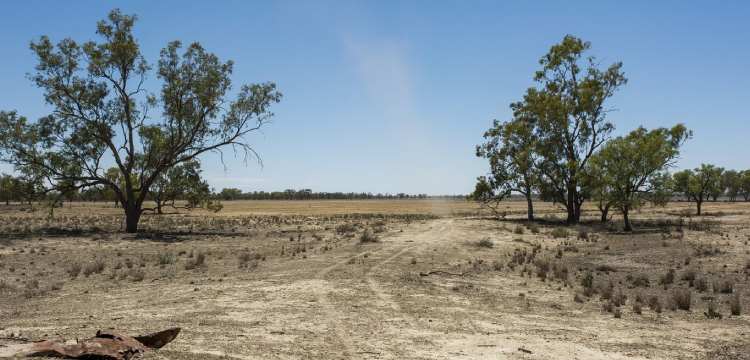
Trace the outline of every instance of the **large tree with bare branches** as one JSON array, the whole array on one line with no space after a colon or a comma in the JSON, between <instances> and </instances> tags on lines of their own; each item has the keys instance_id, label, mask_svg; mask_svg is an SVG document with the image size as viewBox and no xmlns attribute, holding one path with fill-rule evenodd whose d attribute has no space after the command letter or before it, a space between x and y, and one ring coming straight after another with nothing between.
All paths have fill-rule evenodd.
<instances>
[{"instance_id":1,"label":"large tree with bare branches","mask_svg":"<svg viewBox=\"0 0 750 360\"><path fill-rule=\"evenodd\" d=\"M161 52L155 71L162 84L158 95L148 93L144 87L148 75L154 70L141 53L139 45L132 32L136 17L113 10L106 19L98 23L96 32L101 40L80 43L67 38L55 44L45 35L30 45L39 60L30 78L44 91L46 102L53 108L52 113L36 121L30 121L14 112L0 112L0 158L25 173L32 173L44 178L51 189L105 186L112 190L125 211L127 232L136 232L145 200L153 183L167 170L209 152L220 152L228 147L247 156L257 156L245 136L264 125L272 115L268 108L282 98L274 83L243 85L234 99L227 99L231 86L232 61L223 62L196 42L185 47L178 41L170 42ZM106 171L111 165L119 171L118 182Z\"/></svg>"}]
</instances>

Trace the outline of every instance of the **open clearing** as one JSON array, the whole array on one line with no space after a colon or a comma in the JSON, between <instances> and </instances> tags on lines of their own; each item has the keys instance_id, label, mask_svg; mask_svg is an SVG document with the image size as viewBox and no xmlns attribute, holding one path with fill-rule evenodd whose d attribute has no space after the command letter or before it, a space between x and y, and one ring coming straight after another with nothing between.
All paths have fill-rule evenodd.
<instances>
[{"instance_id":1,"label":"open clearing","mask_svg":"<svg viewBox=\"0 0 750 360\"><path fill-rule=\"evenodd\" d=\"M620 224L599 226L594 209L586 212L587 223L569 228L555 222L564 215L549 204L538 204L539 223L524 223L525 203L508 202L506 220L499 221L483 215L468 201L375 200L363 201L242 201L225 203L225 211L215 214L200 211L143 218L144 231L137 236L120 233L121 216L111 205L67 204L48 220L46 211L24 212L13 206L0 209L0 302L0 344L25 339L89 337L98 329L114 328L137 334L179 325L184 331L166 348L146 355L151 359L735 359L748 358L750 329L748 278L750 271L750 203L708 203L703 217L688 217L692 204L676 203L664 208L648 208L635 215L635 234L619 233ZM681 310L677 293L689 293L688 310ZM730 315L734 298L742 299L741 315ZM706 316L710 302L721 318ZM377 237L377 241L363 242L363 233Z\"/></svg>"}]
</instances>

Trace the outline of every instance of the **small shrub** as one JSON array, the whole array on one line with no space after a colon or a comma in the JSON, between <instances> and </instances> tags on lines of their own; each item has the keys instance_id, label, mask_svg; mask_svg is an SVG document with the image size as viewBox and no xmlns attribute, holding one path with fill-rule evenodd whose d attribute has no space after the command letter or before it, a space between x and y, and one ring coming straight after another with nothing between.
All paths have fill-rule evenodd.
<instances>
[{"instance_id":1,"label":"small shrub","mask_svg":"<svg viewBox=\"0 0 750 360\"><path fill-rule=\"evenodd\" d=\"M671 297L672 303L677 309L689 311L691 306L691 292L689 289L681 288L675 288L671 293Z\"/></svg>"},{"instance_id":2,"label":"small shrub","mask_svg":"<svg viewBox=\"0 0 750 360\"><path fill-rule=\"evenodd\" d=\"M627 300L627 296L623 293L621 289L618 288L614 293L612 296L611 300L612 300L614 306L619 307L625 305L625 304Z\"/></svg>"},{"instance_id":3,"label":"small shrub","mask_svg":"<svg viewBox=\"0 0 750 360\"><path fill-rule=\"evenodd\" d=\"M494 247L494 243L488 238L484 238L476 242L476 246L482 248L492 248Z\"/></svg>"},{"instance_id":4,"label":"small shrub","mask_svg":"<svg viewBox=\"0 0 750 360\"><path fill-rule=\"evenodd\" d=\"M550 262L548 259L544 258L539 258L535 260L535 265L537 269L537 275L541 280L545 280L547 278L547 274L550 270Z\"/></svg>"},{"instance_id":5,"label":"small shrub","mask_svg":"<svg viewBox=\"0 0 750 360\"><path fill-rule=\"evenodd\" d=\"M557 239L560 238L566 238L568 237L568 233L567 229L562 228L558 227L559 228L555 228L550 234L553 238Z\"/></svg>"},{"instance_id":6,"label":"small shrub","mask_svg":"<svg viewBox=\"0 0 750 360\"><path fill-rule=\"evenodd\" d=\"M703 277L699 277L701 278L697 278L694 282L694 285L695 289L699 292L706 292L708 289L708 281Z\"/></svg>"},{"instance_id":7,"label":"small shrub","mask_svg":"<svg viewBox=\"0 0 750 360\"><path fill-rule=\"evenodd\" d=\"M80 273L82 269L82 268L81 264L77 263L72 263L66 270L66 271L71 278L76 278Z\"/></svg>"},{"instance_id":8,"label":"small shrub","mask_svg":"<svg viewBox=\"0 0 750 360\"><path fill-rule=\"evenodd\" d=\"M373 243L378 242L378 237L374 234L368 229L367 229L360 235L359 240L360 243Z\"/></svg>"},{"instance_id":9,"label":"small shrub","mask_svg":"<svg viewBox=\"0 0 750 360\"><path fill-rule=\"evenodd\" d=\"M618 318L618 319L622 317L622 313L621 309L616 307L613 311L614 318Z\"/></svg>"},{"instance_id":10,"label":"small shrub","mask_svg":"<svg viewBox=\"0 0 750 360\"><path fill-rule=\"evenodd\" d=\"M129 270L128 270L126 274L133 282L139 282L144 280L145 278L145 273L142 269L134 268Z\"/></svg>"},{"instance_id":11,"label":"small shrub","mask_svg":"<svg viewBox=\"0 0 750 360\"><path fill-rule=\"evenodd\" d=\"M502 271L502 270L504 266L502 262L497 260L494 260L492 264L492 267L494 271Z\"/></svg>"},{"instance_id":12,"label":"small shrub","mask_svg":"<svg viewBox=\"0 0 750 360\"><path fill-rule=\"evenodd\" d=\"M648 302L649 308L653 311L657 313L661 313L662 311L662 305L661 301L659 297L655 295L651 295L653 296L650 296Z\"/></svg>"},{"instance_id":13,"label":"small shrub","mask_svg":"<svg viewBox=\"0 0 750 360\"><path fill-rule=\"evenodd\" d=\"M732 280L730 279L718 279L713 281L713 289L715 293L731 294L733 291L734 284Z\"/></svg>"},{"instance_id":14,"label":"small shrub","mask_svg":"<svg viewBox=\"0 0 750 360\"><path fill-rule=\"evenodd\" d=\"M717 306L715 302L712 300L708 302L707 306L707 310L704 314L707 318L712 319L721 319L722 317L721 313L717 310Z\"/></svg>"},{"instance_id":15,"label":"small shrub","mask_svg":"<svg viewBox=\"0 0 750 360\"><path fill-rule=\"evenodd\" d=\"M667 273L662 276L660 280L660 284L666 286L674 283L675 273L674 269L669 269Z\"/></svg>"},{"instance_id":16,"label":"small shrub","mask_svg":"<svg viewBox=\"0 0 750 360\"><path fill-rule=\"evenodd\" d=\"M193 270L197 268L200 268L205 266L205 259L206 255L202 252L198 252L194 259L193 259L189 261L185 264L185 269L188 270Z\"/></svg>"},{"instance_id":17,"label":"small shrub","mask_svg":"<svg viewBox=\"0 0 750 360\"><path fill-rule=\"evenodd\" d=\"M650 286L650 281L647 275L642 273L638 274L633 277L632 278L631 282L634 287L646 287L646 288Z\"/></svg>"},{"instance_id":18,"label":"small shrub","mask_svg":"<svg viewBox=\"0 0 750 360\"><path fill-rule=\"evenodd\" d=\"M612 272L616 272L616 270L614 267L604 264L606 265L599 265L595 267L595 270L606 273Z\"/></svg>"},{"instance_id":19,"label":"small shrub","mask_svg":"<svg viewBox=\"0 0 750 360\"><path fill-rule=\"evenodd\" d=\"M84 267L83 272L84 276L88 277L89 276L93 274L98 274L104 271L105 267L105 263L101 260L98 259L88 264Z\"/></svg>"},{"instance_id":20,"label":"small shrub","mask_svg":"<svg viewBox=\"0 0 750 360\"><path fill-rule=\"evenodd\" d=\"M521 226L519 225L515 227L513 232L516 234L520 235L524 234L525 230L523 226Z\"/></svg>"},{"instance_id":21,"label":"small shrub","mask_svg":"<svg viewBox=\"0 0 750 360\"><path fill-rule=\"evenodd\" d=\"M336 233L341 234L351 233L356 231L356 227L354 225L346 223L347 224L343 224L337 225L335 229Z\"/></svg>"},{"instance_id":22,"label":"small shrub","mask_svg":"<svg viewBox=\"0 0 750 360\"><path fill-rule=\"evenodd\" d=\"M587 271L581 280L581 285L585 288L589 288L590 290L593 286L593 274L589 271Z\"/></svg>"},{"instance_id":23,"label":"small shrub","mask_svg":"<svg viewBox=\"0 0 750 360\"><path fill-rule=\"evenodd\" d=\"M539 226L534 223L530 223L528 227L531 233L534 234L539 234L540 232Z\"/></svg>"},{"instance_id":24,"label":"small shrub","mask_svg":"<svg viewBox=\"0 0 750 360\"><path fill-rule=\"evenodd\" d=\"M254 255L248 252L242 252L238 257L238 263L239 261L238 267L242 269L255 269L258 265L257 259L259 258L258 254Z\"/></svg>"},{"instance_id":25,"label":"small shrub","mask_svg":"<svg viewBox=\"0 0 750 360\"><path fill-rule=\"evenodd\" d=\"M158 254L157 264L161 266L173 264L176 260L176 258L174 254L170 252L162 252Z\"/></svg>"},{"instance_id":26,"label":"small shrub","mask_svg":"<svg viewBox=\"0 0 750 360\"><path fill-rule=\"evenodd\" d=\"M739 291L738 293L736 293L730 298L729 302L731 315L736 316L737 316L741 315L742 309L742 304L741 299Z\"/></svg>"},{"instance_id":27,"label":"small shrub","mask_svg":"<svg viewBox=\"0 0 750 360\"><path fill-rule=\"evenodd\" d=\"M642 306L641 302L637 301L634 301L632 307L633 313L640 315L642 314Z\"/></svg>"},{"instance_id":28,"label":"small shrub","mask_svg":"<svg viewBox=\"0 0 750 360\"><path fill-rule=\"evenodd\" d=\"M682 280L683 280L688 282L690 287L693 287L696 279L697 271L693 268L688 268L682 275Z\"/></svg>"}]
</instances>

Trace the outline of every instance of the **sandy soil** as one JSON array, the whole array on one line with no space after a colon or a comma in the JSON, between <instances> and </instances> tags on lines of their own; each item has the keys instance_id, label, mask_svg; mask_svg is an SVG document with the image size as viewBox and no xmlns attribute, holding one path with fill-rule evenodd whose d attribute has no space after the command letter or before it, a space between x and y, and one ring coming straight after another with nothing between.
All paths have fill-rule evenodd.
<instances>
[{"instance_id":1,"label":"sandy soil","mask_svg":"<svg viewBox=\"0 0 750 360\"><path fill-rule=\"evenodd\" d=\"M740 358L747 355L750 324L748 300L744 301L741 316L730 316L730 300L736 294L747 300L750 205L744 204L712 204L707 210L714 215L683 220L695 224L711 220L709 226L651 224L650 219L676 219L688 206L679 203L667 209L647 211L635 217L643 222L636 234L626 234L593 223L570 229L548 222L535 225L453 214L436 217L395 216L419 211L392 211L392 216L346 218L317 213L249 223L215 223L215 231L161 232L133 236L115 232L9 235L0 240L0 336L7 344L19 338L81 338L91 336L99 328L114 328L137 334L178 325L184 330L177 340L162 350L146 355L150 359L667 359ZM670 294L677 289L691 289L691 310L669 310ZM665 306L660 314L644 304L640 315L635 313L635 298L655 295ZM607 286L627 296L625 304L610 312L604 294ZM689 269L710 280L709 290L699 291L682 278ZM566 269L565 276L539 275L543 260ZM590 272L598 290L586 297L581 282ZM732 280L733 290L726 294L712 290L718 280ZM723 319L708 319L704 314L710 301L716 303ZM632 276L643 274L649 279L649 286L633 286ZM362 232L376 232L377 242L361 243ZM673 283L659 284L670 268L677 274ZM523 253L534 258L516 265L514 253ZM554 237L551 232L563 227L569 235ZM77 263L84 269L76 276L70 275ZM100 273L92 264L103 263ZM205 264L195 263L204 254Z\"/></svg>"}]
</instances>

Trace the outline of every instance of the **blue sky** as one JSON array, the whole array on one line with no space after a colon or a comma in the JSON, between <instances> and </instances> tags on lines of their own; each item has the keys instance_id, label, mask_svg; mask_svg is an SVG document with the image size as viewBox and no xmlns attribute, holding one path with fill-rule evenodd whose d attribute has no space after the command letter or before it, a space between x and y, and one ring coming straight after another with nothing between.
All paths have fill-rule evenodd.
<instances>
[{"instance_id":1,"label":"blue sky","mask_svg":"<svg viewBox=\"0 0 750 360\"><path fill-rule=\"evenodd\" d=\"M155 64L160 49L170 40L198 41L221 58L235 60L234 84L275 81L285 97L274 109L275 121L251 139L263 159L264 167L227 156L227 171L214 156L203 157L204 175L215 188L238 187L246 191L309 188L318 191L349 191L451 194L471 192L476 177L486 172L486 163L474 157L474 148L493 119L508 119L508 104L519 99L532 82L538 59L567 33L592 42L592 51L605 65L622 60L629 82L609 103L618 110L610 115L620 134L640 125L651 128L683 122L696 133L683 149L680 169L709 162L729 168L750 169L747 151L750 93L750 2L742 1L589 1L339 1L127 1L31 1L2 3L0 27L0 110L16 110L33 119L48 112L41 94L25 77L35 64L27 43L45 33L56 41L68 36L81 41L94 38L95 23L116 7L139 16L136 32L147 60ZM158 82L152 81L149 91L158 92Z\"/></svg>"}]
</instances>

